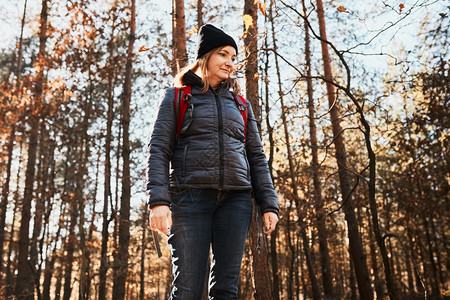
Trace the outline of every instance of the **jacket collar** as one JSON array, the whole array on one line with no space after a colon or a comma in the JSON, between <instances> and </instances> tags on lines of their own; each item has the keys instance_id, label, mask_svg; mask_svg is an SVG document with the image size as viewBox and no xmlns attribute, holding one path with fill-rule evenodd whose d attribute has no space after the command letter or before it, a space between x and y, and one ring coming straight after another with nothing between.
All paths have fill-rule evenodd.
<instances>
[{"instance_id":1,"label":"jacket collar","mask_svg":"<svg viewBox=\"0 0 450 300\"><path fill-rule=\"evenodd\" d=\"M203 87L203 82L201 78L191 70L190 70L183 76L182 80L182 84L185 85L193 85Z\"/></svg>"}]
</instances>

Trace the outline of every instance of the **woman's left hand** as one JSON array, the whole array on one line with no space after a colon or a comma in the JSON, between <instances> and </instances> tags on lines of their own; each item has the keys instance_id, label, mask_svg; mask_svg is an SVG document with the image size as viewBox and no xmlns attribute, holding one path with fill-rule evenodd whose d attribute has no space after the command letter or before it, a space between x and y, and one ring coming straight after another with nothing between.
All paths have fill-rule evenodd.
<instances>
[{"instance_id":1,"label":"woman's left hand","mask_svg":"<svg viewBox=\"0 0 450 300\"><path fill-rule=\"evenodd\" d=\"M267 212L263 214L262 219L263 224L264 228L264 232L265 234L269 234L275 230L276 225L278 221L278 217L275 213L271 212Z\"/></svg>"}]
</instances>

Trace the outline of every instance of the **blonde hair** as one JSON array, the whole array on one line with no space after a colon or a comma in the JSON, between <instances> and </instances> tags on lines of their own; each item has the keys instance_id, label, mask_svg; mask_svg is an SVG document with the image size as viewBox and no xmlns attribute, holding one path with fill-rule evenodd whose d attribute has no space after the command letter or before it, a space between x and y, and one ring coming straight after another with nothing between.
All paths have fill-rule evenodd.
<instances>
[{"instance_id":1,"label":"blonde hair","mask_svg":"<svg viewBox=\"0 0 450 300\"><path fill-rule=\"evenodd\" d=\"M182 79L185 74L190 70L194 72L200 69L202 76L203 87L201 90L202 93L206 93L209 89L210 84L209 83L208 76L204 74L208 74L207 65L210 57L215 53L219 52L223 47L218 47L208 52L200 58L193 63L181 69L175 76L173 82L174 87L182 87L183 85ZM236 77L230 77L222 82L233 94L233 95L237 95L241 92L241 88Z\"/></svg>"}]
</instances>

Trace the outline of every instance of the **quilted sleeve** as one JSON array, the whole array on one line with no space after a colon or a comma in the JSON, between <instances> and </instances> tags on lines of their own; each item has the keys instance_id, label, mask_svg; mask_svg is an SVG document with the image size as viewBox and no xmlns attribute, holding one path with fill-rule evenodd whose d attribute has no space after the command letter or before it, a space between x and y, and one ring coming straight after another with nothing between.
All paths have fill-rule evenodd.
<instances>
[{"instance_id":1,"label":"quilted sleeve","mask_svg":"<svg viewBox=\"0 0 450 300\"><path fill-rule=\"evenodd\" d=\"M176 140L176 118L174 106L175 88L168 88L163 95L158 108L156 117L148 146L148 151L146 181L146 190L148 198L148 204L150 208L158 205L170 205L171 201L169 190L169 166Z\"/></svg>"},{"instance_id":2,"label":"quilted sleeve","mask_svg":"<svg viewBox=\"0 0 450 300\"><path fill-rule=\"evenodd\" d=\"M279 209L276 190L274 188L266 157L264 153L262 143L258 131L257 121L256 121L250 104L247 100L248 113L247 124L247 136L246 149L249 162L252 181L252 186L254 193L255 199L261 209L262 214L269 211L278 214Z\"/></svg>"}]
</instances>

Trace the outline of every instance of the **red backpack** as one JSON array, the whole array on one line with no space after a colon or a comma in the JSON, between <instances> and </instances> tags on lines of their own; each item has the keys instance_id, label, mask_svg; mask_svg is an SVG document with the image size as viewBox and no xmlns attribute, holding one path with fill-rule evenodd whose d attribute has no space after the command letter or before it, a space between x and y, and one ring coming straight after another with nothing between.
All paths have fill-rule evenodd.
<instances>
[{"instance_id":1,"label":"red backpack","mask_svg":"<svg viewBox=\"0 0 450 300\"><path fill-rule=\"evenodd\" d=\"M189 107L189 111L192 115L193 108L191 91L191 85L187 85L180 88L176 88L174 103L176 115L177 116L176 133L177 133L176 138L178 140L180 139L180 135L185 132L190 124L186 124L182 129L183 120L186 112ZM247 130L247 105L245 99L240 95L237 96L233 95L240 112L244 120L245 143L246 142Z\"/></svg>"}]
</instances>

